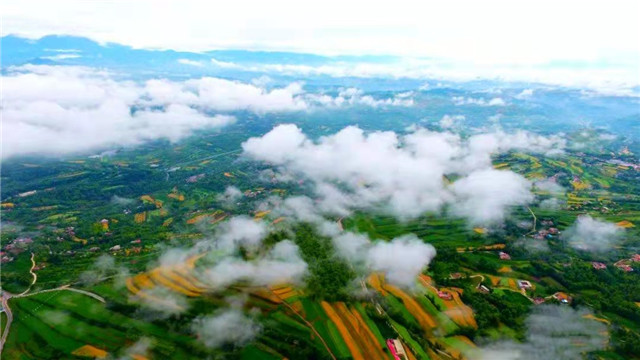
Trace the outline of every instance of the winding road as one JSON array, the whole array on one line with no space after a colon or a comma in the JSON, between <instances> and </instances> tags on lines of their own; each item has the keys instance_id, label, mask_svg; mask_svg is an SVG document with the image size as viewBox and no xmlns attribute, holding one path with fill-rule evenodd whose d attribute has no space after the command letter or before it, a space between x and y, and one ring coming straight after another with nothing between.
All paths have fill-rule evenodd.
<instances>
[{"instance_id":1,"label":"winding road","mask_svg":"<svg viewBox=\"0 0 640 360\"><path fill-rule=\"evenodd\" d=\"M0 300L2 304L2 310L7 316L7 321L2 332L0 340L0 354L1 356L13 319L13 314L7 300L14 298L18 298L27 297L47 292L62 291L70 291L82 294L91 297L100 302L104 303L106 302L104 298L94 293L80 289L72 288L70 284L60 286L55 288L37 291L29 293L37 281L37 275L34 271L36 266L35 255L32 251L31 258L32 265L29 271L32 277L32 281L26 290L19 294L13 294L5 290L1 290Z\"/></svg>"}]
</instances>

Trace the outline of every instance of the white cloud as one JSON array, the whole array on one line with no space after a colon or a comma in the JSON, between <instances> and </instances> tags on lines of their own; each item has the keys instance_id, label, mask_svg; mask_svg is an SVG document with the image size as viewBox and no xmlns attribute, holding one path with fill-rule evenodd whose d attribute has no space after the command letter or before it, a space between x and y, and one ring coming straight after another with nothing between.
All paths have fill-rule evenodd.
<instances>
[{"instance_id":1,"label":"white cloud","mask_svg":"<svg viewBox=\"0 0 640 360\"><path fill-rule=\"evenodd\" d=\"M347 232L333 234L332 241L337 253L362 270L366 274L373 272L380 272L385 274L387 281L395 285L410 288L414 286L418 275L425 270L436 254L436 250L432 245L425 243L413 234L408 234L395 238L388 242L379 240L371 241L367 235Z\"/></svg>"},{"instance_id":2,"label":"white cloud","mask_svg":"<svg viewBox=\"0 0 640 360\"><path fill-rule=\"evenodd\" d=\"M225 115L211 116L185 105L169 103L162 109L152 110L143 108L132 113L132 106L137 105L142 94L140 88L132 82L116 80L108 73L80 67L27 66L15 69L2 78L4 90L3 109L3 158L26 154L57 154L88 151L118 145L136 145L148 140L162 138L177 141L191 134L195 129L218 128L233 122L236 118Z\"/></svg>"},{"instance_id":3,"label":"white cloud","mask_svg":"<svg viewBox=\"0 0 640 360\"><path fill-rule=\"evenodd\" d=\"M567 191L553 179L543 179L545 180L536 181L534 184L535 188L538 190L550 193L551 194L563 194Z\"/></svg>"},{"instance_id":4,"label":"white cloud","mask_svg":"<svg viewBox=\"0 0 640 360\"><path fill-rule=\"evenodd\" d=\"M307 265L300 256L297 245L288 240L284 240L277 243L266 255L254 260L245 260L233 257L227 257L203 271L203 275L202 279L214 289L223 289L232 284L241 281L245 282L254 286L262 286L282 284L300 284L307 271Z\"/></svg>"},{"instance_id":5,"label":"white cloud","mask_svg":"<svg viewBox=\"0 0 640 360\"><path fill-rule=\"evenodd\" d=\"M178 63L185 65L193 66L198 67L203 67L204 65L202 62L188 59L178 59Z\"/></svg>"},{"instance_id":6,"label":"white cloud","mask_svg":"<svg viewBox=\"0 0 640 360\"><path fill-rule=\"evenodd\" d=\"M560 151L565 143L561 137L548 138L523 132L508 134L503 132L475 135L465 139L451 133L438 133L420 129L401 137L391 132L378 131L367 134L357 127L347 127L335 134L322 137L316 142L306 137L296 125L285 124L276 127L262 137L249 139L243 145L244 153L253 159L267 162L286 171L300 174L314 181L317 197L316 204L323 212L341 216L356 208L376 208L403 218L416 217L428 211L440 211L446 204L451 204L456 214L467 217L475 222L492 222L501 220L510 206L526 203L532 199L529 192L530 182L518 175L508 171L499 171L491 169L491 154L513 150L549 153ZM442 177L449 174L456 174L461 177L452 185L447 185ZM310 217L317 215L311 211ZM337 182L340 186L330 185Z\"/></svg>"},{"instance_id":7,"label":"white cloud","mask_svg":"<svg viewBox=\"0 0 640 360\"><path fill-rule=\"evenodd\" d=\"M229 206L233 206L243 195L243 194L237 187L233 186L229 186L225 189L224 193L220 194L216 197L217 201L221 201L224 205Z\"/></svg>"},{"instance_id":8,"label":"white cloud","mask_svg":"<svg viewBox=\"0 0 640 360\"><path fill-rule=\"evenodd\" d=\"M439 122L440 127L443 129L449 129L455 127L459 124L459 122L463 121L466 119L464 115L457 115L451 116L447 114L443 116Z\"/></svg>"},{"instance_id":9,"label":"white cloud","mask_svg":"<svg viewBox=\"0 0 640 360\"><path fill-rule=\"evenodd\" d=\"M541 209L550 210L558 210L563 206L567 203L556 198L551 198L541 201L539 205Z\"/></svg>"},{"instance_id":10,"label":"white cloud","mask_svg":"<svg viewBox=\"0 0 640 360\"><path fill-rule=\"evenodd\" d=\"M179 82L165 79L150 79L142 85L131 81L118 80L114 74L90 68L70 66L26 66L10 68L8 74L2 77L3 85L3 158L27 154L59 154L90 151L106 147L137 145L149 140L164 138L174 142L183 139L199 129L219 128L234 122L234 116L210 113L246 110L261 114L275 112L308 110L318 106L345 106L357 104L376 107L390 105L411 106L414 100L406 96L386 99L376 99L357 90L349 97L326 97L326 102L316 100L323 96L304 92L301 83L292 83L284 87L268 90L257 85L216 78L206 77Z\"/></svg>"},{"instance_id":11,"label":"white cloud","mask_svg":"<svg viewBox=\"0 0 640 360\"><path fill-rule=\"evenodd\" d=\"M224 309L212 315L199 317L193 321L192 328L193 331L204 345L211 348L216 348L226 344L232 344L238 346L244 345L252 340L260 331L260 326L240 311L236 309Z\"/></svg>"},{"instance_id":12,"label":"white cloud","mask_svg":"<svg viewBox=\"0 0 640 360\"><path fill-rule=\"evenodd\" d=\"M540 305L533 309L532 314L527 317L526 324L527 328L525 341L521 343L511 342L501 342L488 345L483 348L471 350L467 355L471 360L487 360L491 359L506 360L562 359L573 360L583 359L585 353L605 348L608 342L607 327L600 322L584 317L589 313L583 309L575 310L569 306L549 305Z\"/></svg>"},{"instance_id":13,"label":"white cloud","mask_svg":"<svg viewBox=\"0 0 640 360\"><path fill-rule=\"evenodd\" d=\"M599 252L610 250L620 241L624 232L623 228L619 227L615 224L593 218L588 215L583 215L578 217L575 223L564 232L564 236L567 240L569 245L577 249L588 251Z\"/></svg>"},{"instance_id":14,"label":"white cloud","mask_svg":"<svg viewBox=\"0 0 640 360\"><path fill-rule=\"evenodd\" d=\"M534 91L533 89L525 89L515 96L515 97L519 99L525 99L530 97L533 95Z\"/></svg>"},{"instance_id":15,"label":"white cloud","mask_svg":"<svg viewBox=\"0 0 640 360\"><path fill-rule=\"evenodd\" d=\"M435 248L431 245L424 242L411 233L394 239L390 242L378 241L368 251L366 262L370 269L385 273L387 280L391 283L407 287L413 287L416 281L416 277L425 269L436 254Z\"/></svg>"},{"instance_id":16,"label":"white cloud","mask_svg":"<svg viewBox=\"0 0 640 360\"><path fill-rule=\"evenodd\" d=\"M240 69L243 67L241 66L231 62L227 62L218 60L212 57L210 61L214 66L226 69Z\"/></svg>"},{"instance_id":17,"label":"white cloud","mask_svg":"<svg viewBox=\"0 0 640 360\"><path fill-rule=\"evenodd\" d=\"M49 56L44 56L42 57L43 59L54 60L54 61L79 58L82 56L78 54L68 53L66 54L60 54Z\"/></svg>"},{"instance_id":18,"label":"white cloud","mask_svg":"<svg viewBox=\"0 0 640 360\"><path fill-rule=\"evenodd\" d=\"M488 100L481 98L476 98L460 96L455 96L451 98L454 104L454 105L458 106L467 105L490 106L505 106L506 102L502 98L496 97Z\"/></svg>"},{"instance_id":19,"label":"white cloud","mask_svg":"<svg viewBox=\"0 0 640 360\"><path fill-rule=\"evenodd\" d=\"M216 239L218 248L225 250L232 251L241 246L251 250L257 250L257 249L268 232L265 224L261 221L257 221L245 216L236 216L218 226Z\"/></svg>"},{"instance_id":20,"label":"white cloud","mask_svg":"<svg viewBox=\"0 0 640 360\"><path fill-rule=\"evenodd\" d=\"M155 79L146 82L145 92L151 99L149 104L165 104L170 102L202 107L208 109L218 111L226 111L247 110L259 113L263 113L283 111L298 111L307 109L308 105L300 95L304 92L300 83L293 83L283 88L269 90L250 84L217 78L206 77L197 79L190 79L183 82L175 82L164 79Z\"/></svg>"},{"instance_id":21,"label":"white cloud","mask_svg":"<svg viewBox=\"0 0 640 360\"><path fill-rule=\"evenodd\" d=\"M473 172L468 176L457 181L452 186L452 190L458 200L452 204L452 210L454 214L466 217L474 224L483 224L502 221L505 215L505 209L512 206L525 204L533 200L533 196L530 192L531 183L520 175L513 172L486 169Z\"/></svg>"}]
</instances>

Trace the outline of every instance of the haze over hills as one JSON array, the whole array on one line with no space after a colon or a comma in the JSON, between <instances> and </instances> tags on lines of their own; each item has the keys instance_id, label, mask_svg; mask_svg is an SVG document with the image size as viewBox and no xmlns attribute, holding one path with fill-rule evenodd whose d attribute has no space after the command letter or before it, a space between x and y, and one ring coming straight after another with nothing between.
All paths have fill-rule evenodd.
<instances>
[{"instance_id":1,"label":"haze over hills","mask_svg":"<svg viewBox=\"0 0 640 360\"><path fill-rule=\"evenodd\" d=\"M243 32L216 14L210 19L174 6L199 36L184 37L184 46L174 45L184 28L168 33L156 26L170 16L164 6L133 23L144 5L132 5L125 14L119 4L59 4L61 21L44 15L47 3L29 11L25 5L5 4L9 27L0 41L2 94L1 219L2 358L13 359L106 358L147 359L638 359L640 347L640 98L632 41L605 41L583 22L628 5L616 2L609 8L583 5L582 18L571 20L580 33L557 32L558 39L574 38L574 52L561 50L549 29L560 29L553 14L547 29L521 29L521 37L543 41L516 55L515 34L504 34L502 45L479 39L477 57L466 54L472 47L453 32L435 36L412 15L389 9L386 27L363 15L381 10L374 3L342 25L343 38L299 10L297 20L276 26L274 9L263 9L267 25L253 19L257 6L243 14L229 4L227 17L247 22ZM429 5L434 13L454 20L452 8ZM602 34L609 35L637 25L612 23ZM425 46L413 50L390 46L388 39ZM121 28L104 27L114 16L123 18ZM380 47L391 51L369 51L378 30ZM513 20L529 21L507 5ZM476 34L499 34L490 24ZM357 23L360 42L350 42ZM408 38L400 23L416 31ZM215 29L228 38L207 37ZM560 14L569 14L566 4L558 4ZM475 18L460 27L471 31ZM485 21L497 15L483 10Z\"/></svg>"}]
</instances>

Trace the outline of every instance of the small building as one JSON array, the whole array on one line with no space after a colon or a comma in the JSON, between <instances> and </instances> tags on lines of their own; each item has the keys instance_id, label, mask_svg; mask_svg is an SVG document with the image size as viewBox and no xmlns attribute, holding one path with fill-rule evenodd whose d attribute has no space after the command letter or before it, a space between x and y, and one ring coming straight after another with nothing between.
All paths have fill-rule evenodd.
<instances>
[{"instance_id":1,"label":"small building","mask_svg":"<svg viewBox=\"0 0 640 360\"><path fill-rule=\"evenodd\" d=\"M394 359L395 360L408 360L408 357L403 345L402 344L400 340L396 339L387 339L386 343Z\"/></svg>"},{"instance_id":2,"label":"small building","mask_svg":"<svg viewBox=\"0 0 640 360\"><path fill-rule=\"evenodd\" d=\"M501 251L500 253L499 251L499 256L501 260L509 260L511 259L510 255L506 253Z\"/></svg>"},{"instance_id":3,"label":"small building","mask_svg":"<svg viewBox=\"0 0 640 360\"><path fill-rule=\"evenodd\" d=\"M626 264L618 263L620 264L615 264L616 267L621 270L625 272L632 272L633 270L633 269L630 265Z\"/></svg>"},{"instance_id":4,"label":"small building","mask_svg":"<svg viewBox=\"0 0 640 360\"><path fill-rule=\"evenodd\" d=\"M459 272L455 272L457 273L451 273L450 275L450 279L456 280L462 278L463 276L463 274Z\"/></svg>"},{"instance_id":5,"label":"small building","mask_svg":"<svg viewBox=\"0 0 640 360\"><path fill-rule=\"evenodd\" d=\"M452 296L450 293L442 291L438 291L438 295L441 299L448 300L452 300L453 297Z\"/></svg>"},{"instance_id":6,"label":"small building","mask_svg":"<svg viewBox=\"0 0 640 360\"><path fill-rule=\"evenodd\" d=\"M552 227L548 229L549 233L550 234L555 235L559 234L559 229L555 228L556 227Z\"/></svg>"},{"instance_id":7,"label":"small building","mask_svg":"<svg viewBox=\"0 0 640 360\"><path fill-rule=\"evenodd\" d=\"M533 298L533 301L535 305L539 305L545 302L545 299L541 297L535 297L537 298Z\"/></svg>"},{"instance_id":8,"label":"small building","mask_svg":"<svg viewBox=\"0 0 640 360\"><path fill-rule=\"evenodd\" d=\"M487 294L491 292L489 288L484 285L480 284L477 288L477 289L479 292Z\"/></svg>"},{"instance_id":9,"label":"small building","mask_svg":"<svg viewBox=\"0 0 640 360\"><path fill-rule=\"evenodd\" d=\"M601 262L592 262L592 267L597 270L602 270L607 268L607 265Z\"/></svg>"},{"instance_id":10,"label":"small building","mask_svg":"<svg viewBox=\"0 0 640 360\"><path fill-rule=\"evenodd\" d=\"M571 303L572 299L570 296L563 292L558 292L554 294L553 293L552 297L557 300L561 303L563 304L567 304Z\"/></svg>"},{"instance_id":11,"label":"small building","mask_svg":"<svg viewBox=\"0 0 640 360\"><path fill-rule=\"evenodd\" d=\"M640 254L634 254L630 259L631 261L636 262L640 262Z\"/></svg>"},{"instance_id":12,"label":"small building","mask_svg":"<svg viewBox=\"0 0 640 360\"><path fill-rule=\"evenodd\" d=\"M523 289L530 289L532 288L532 284L529 281L525 280L517 280L517 282L518 288Z\"/></svg>"},{"instance_id":13,"label":"small building","mask_svg":"<svg viewBox=\"0 0 640 360\"><path fill-rule=\"evenodd\" d=\"M116 245L112 247L108 250L113 251L117 251L121 250L121 246L120 245Z\"/></svg>"},{"instance_id":14,"label":"small building","mask_svg":"<svg viewBox=\"0 0 640 360\"><path fill-rule=\"evenodd\" d=\"M100 222L103 230L106 231L110 230L109 229L109 220L107 219L102 219Z\"/></svg>"}]
</instances>

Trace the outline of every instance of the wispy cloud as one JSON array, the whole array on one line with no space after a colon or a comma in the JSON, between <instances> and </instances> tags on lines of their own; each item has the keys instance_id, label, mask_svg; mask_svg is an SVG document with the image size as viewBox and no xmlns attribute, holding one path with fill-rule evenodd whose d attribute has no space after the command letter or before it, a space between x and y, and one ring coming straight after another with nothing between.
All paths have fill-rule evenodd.
<instances>
[{"instance_id":1,"label":"wispy cloud","mask_svg":"<svg viewBox=\"0 0 640 360\"><path fill-rule=\"evenodd\" d=\"M567 240L569 245L577 249L581 250L599 252L610 250L622 240L622 236L624 232L623 228L617 226L616 224L593 218L588 215L584 215L578 217L574 224L564 232L563 237Z\"/></svg>"}]
</instances>

